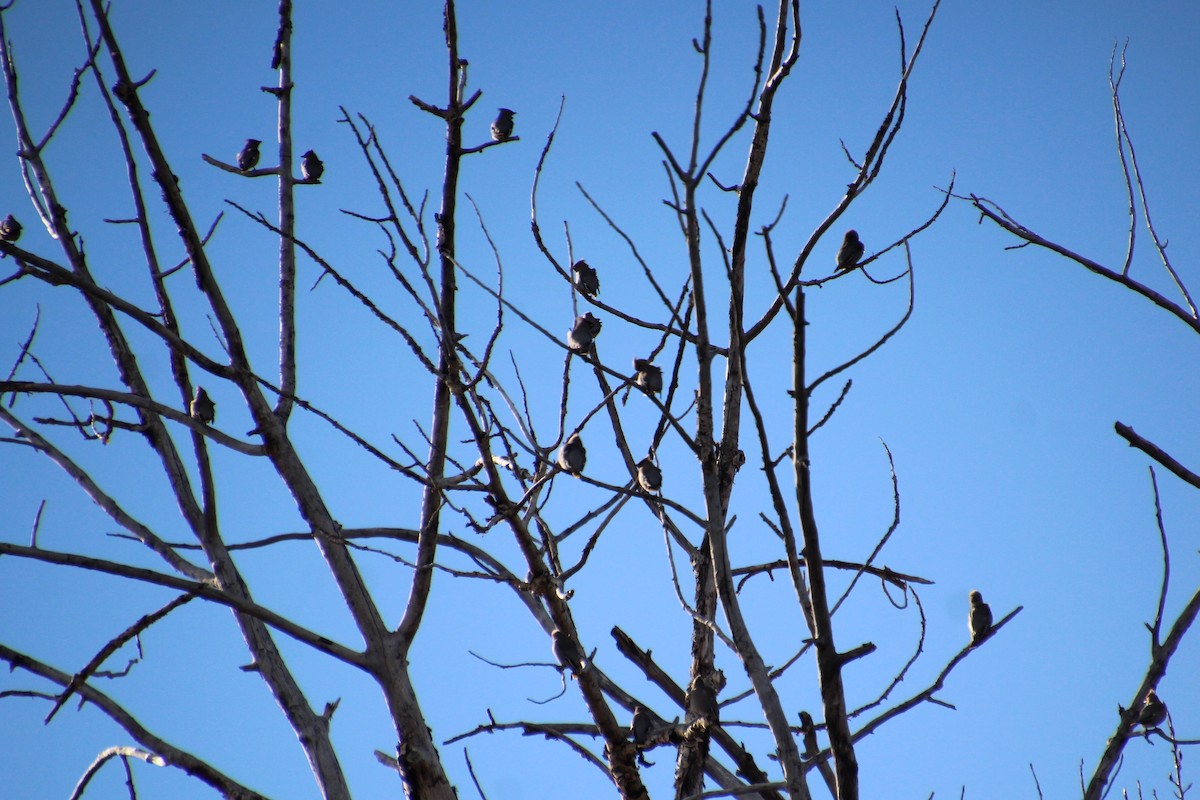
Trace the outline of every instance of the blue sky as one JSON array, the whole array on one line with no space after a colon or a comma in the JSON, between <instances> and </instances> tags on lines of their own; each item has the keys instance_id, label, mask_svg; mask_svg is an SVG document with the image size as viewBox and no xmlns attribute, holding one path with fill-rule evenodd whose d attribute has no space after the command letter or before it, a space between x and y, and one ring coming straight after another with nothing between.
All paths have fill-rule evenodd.
<instances>
[{"instance_id":1,"label":"blue sky","mask_svg":"<svg viewBox=\"0 0 1200 800\"><path fill-rule=\"evenodd\" d=\"M940 697L958 710L924 705L859 745L864 797L1034 797L1031 762L1047 797L1070 796L1093 764L1144 672L1161 566L1146 459L1113 433L1123 420L1195 469L1200 468L1198 341L1182 324L1129 293L1048 254L1021 249L962 203L952 203L936 226L914 241L916 313L884 351L851 371L853 391L813 444L817 505L827 557L863 559L891 520L890 478L881 438L895 456L903 518L880 563L936 581L921 593L929 627L924 656L893 698L912 695L966 642L966 592L979 588L999 616L1021 604L1025 611L954 673ZM1128 228L1106 73L1112 45L1130 40L1122 99L1159 231L1184 277L1194 276L1200 122L1200 11L1182 3L944 3L912 80L907 119L880 178L819 245L809 270L831 269L842 229L856 227L871 252L922 222L955 171L957 192L988 196L1033 229L1106 264L1120 263ZM662 280L677 287L686 262L651 130L682 149L692 121L701 3L460 3L460 48L483 98L468 119L466 140L483 142L496 106L516 108L519 141L468 159L463 179L502 255L508 290L553 332L570 327L570 294L537 253L529 232L529 191L537 158L564 96L566 107L538 197L545 237L565 260L564 220L576 251L601 269L605 301L652 311L634 260L574 187L577 180L628 231ZM223 201L274 214L274 186L211 169L199 154L230 160L247 136L273 141L275 107L266 93L276 3L118 1L112 17L134 74L158 73L142 93L200 226L226 212L209 250L258 363L271 372L276 242ZM315 147L327 165L323 185L300 192L299 235L405 314L375 252L386 243L340 210L379 213L372 181L337 110L366 115L376 126L413 195L438 187L443 130L406 98L440 102L445 90L440 4L297 3L295 51L297 153ZM804 3L801 61L779 98L757 225L789 197L775 251L792 254L839 199L852 174L837 141L862 154L898 82L896 28L892 3ZM260 681L236 668L247 659L226 611L193 603L145 637L146 662L109 688L147 724L271 797L316 797L302 754ZM506 663L549 660L549 644L518 602L491 587L440 580L412 658L413 674L438 741L497 719L584 720L576 694L536 706L559 689L549 669L495 670L466 651ZM431 384L398 342L327 282L300 297L301 393L377 443L427 424ZM619 624L683 681L690 624L673 596L661 534L652 516L630 506L577 583L576 618L599 663L671 717L670 705L622 664L607 631ZM0 640L71 672L120 629L170 597L89 574L0 560ZM150 302L132 233L101 222L131 214L115 137L92 84L46 155L101 283ZM42 702L0 701L0 769L15 797L64 797L95 753L129 738L91 709L66 709L46 728ZM43 497L42 546L159 565L106 535L116 527L54 467L19 447L0 447L5 541L24 542ZM39 356L59 381L111 385L116 380L94 324L68 292L24 282L0 287L0 363L12 363L40 303ZM296 416L292 429L345 526L413 524L416 492L310 417ZM397 790L370 753L395 744L377 694L360 676L283 642L315 706L342 696L333 731L353 787L365 798ZM82 50L70 2L21 0L4 18L30 116L42 127L56 114ZM562 747L511 733L466 742L489 797L610 796L605 780ZM904 312L905 289L852 275L810 293L810 368L815 375L866 347ZM357 645L316 553L298 543L238 558L262 603ZM918 622L865 584L838 616L840 646L875 641L879 652L846 670L851 704L872 699L912 650ZM230 541L299 529L294 504L259 463L220 453L221 522ZM709 143L727 127L748 91L756 29L749 4L715 3L714 69L702 127ZM131 435L106 447L75 448L133 512L175 540L185 532L152 461ZM1200 495L1159 469L1164 518L1173 546L1169 620L1200 582L1195 545ZM743 597L768 663L782 663L804 636L785 582L757 580ZM549 421L556 407L562 356L509 317L503 342L547 388L532 403ZM1183 735L1196 736L1198 645L1186 641L1159 689ZM760 522L761 476L744 469L733 546L740 562L777 557ZM54 245L35 225L11 146L0 166L0 206L26 221L26 248L50 256ZM749 356L749 371L784 414L789 360L782 336L766 337ZM1132 742L1118 784L1167 790L1167 747ZM362 567L389 615L402 609L410 572L381 558L361 557ZM139 766L135 774L146 796L210 797L180 772ZM662 450L667 496L695 503L695 465L676 444ZM460 248L472 269L489 276L496 270L469 207L462 208ZM807 661L780 683L789 713L816 706L815 672ZM656 342L611 321L601 343L621 365ZM495 307L479 291L465 290L462 309L475 341L484 341ZM553 509L560 521L600 501L597 489L559 485ZM598 427L589 442L589 471L616 479L621 464ZM228 387L212 386L222 428L239 433L251 427ZM1169 292L1143 229L1133 275ZM459 743L441 751L461 796L474 796ZM645 774L653 797L668 793L673 761L661 751ZM724 183L736 182L744 161L744 135L714 165ZM188 305L184 322L209 353L217 351L201 306ZM752 310L770 302L761 251L753 252ZM568 419L579 419L597 393L579 372ZM119 771L109 766L88 797L123 797ZM899 3L911 45L928 10L924 3ZM156 382L170 381L166 361L146 343L143 367ZM720 653L732 693L747 685L736 659ZM727 221L733 200L710 191L705 206ZM875 275L899 274L904 265L895 251L874 266ZM181 257L158 210L164 260ZM634 396L627 407L633 430L651 411ZM722 718L762 719L744 702ZM0 690L30 686L20 674L0 677ZM516 565L498 531L485 542ZM304 261L299 282L307 290L318 272ZM825 387L814 406L834 401L837 388Z\"/></svg>"}]
</instances>

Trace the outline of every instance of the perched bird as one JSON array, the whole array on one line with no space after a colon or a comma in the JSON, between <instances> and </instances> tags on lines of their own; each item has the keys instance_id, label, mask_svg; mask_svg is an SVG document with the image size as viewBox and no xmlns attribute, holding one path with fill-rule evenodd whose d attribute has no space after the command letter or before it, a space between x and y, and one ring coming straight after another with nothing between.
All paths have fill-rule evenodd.
<instances>
[{"instance_id":1,"label":"perched bird","mask_svg":"<svg viewBox=\"0 0 1200 800\"><path fill-rule=\"evenodd\" d=\"M564 472L577 476L581 474L586 464L586 451L578 433L572 433L560 449L557 458L558 464Z\"/></svg>"},{"instance_id":2,"label":"perched bird","mask_svg":"<svg viewBox=\"0 0 1200 800\"><path fill-rule=\"evenodd\" d=\"M691 683L687 697L687 703L688 711L698 719L703 719L716 724L719 720L719 708L715 691L698 675Z\"/></svg>"},{"instance_id":3,"label":"perched bird","mask_svg":"<svg viewBox=\"0 0 1200 800\"><path fill-rule=\"evenodd\" d=\"M568 668L574 673L582 673L586 668L586 662L576 644L571 640L560 630L556 628L552 632L552 646L554 654L559 663Z\"/></svg>"},{"instance_id":4,"label":"perched bird","mask_svg":"<svg viewBox=\"0 0 1200 800\"><path fill-rule=\"evenodd\" d=\"M1167 708L1152 688L1147 695L1137 721L1143 726L1147 728L1159 726L1165 721L1167 714Z\"/></svg>"},{"instance_id":5,"label":"perched bird","mask_svg":"<svg viewBox=\"0 0 1200 800\"><path fill-rule=\"evenodd\" d=\"M500 108L497 117L491 124L491 135L494 141L505 141L511 137L514 129L514 116L515 112L506 108Z\"/></svg>"},{"instance_id":6,"label":"perched bird","mask_svg":"<svg viewBox=\"0 0 1200 800\"><path fill-rule=\"evenodd\" d=\"M579 260L572 265L573 281L574 285L578 291L587 296L594 297L600 293L600 284L596 270L589 265L583 260Z\"/></svg>"},{"instance_id":7,"label":"perched bird","mask_svg":"<svg viewBox=\"0 0 1200 800\"><path fill-rule=\"evenodd\" d=\"M991 629L993 618L990 607L984 603L980 591L974 590L969 593L970 602L969 623L969 629L971 637L971 645L973 646L979 643Z\"/></svg>"},{"instance_id":8,"label":"perched bird","mask_svg":"<svg viewBox=\"0 0 1200 800\"><path fill-rule=\"evenodd\" d=\"M660 491L662 484L662 474L660 469L653 462L649 455L637 464L637 479L639 484L643 490L649 493L654 493Z\"/></svg>"},{"instance_id":9,"label":"perched bird","mask_svg":"<svg viewBox=\"0 0 1200 800\"><path fill-rule=\"evenodd\" d=\"M319 181L323 174L324 170L324 165L313 150L310 149L303 154L301 166L302 174L305 180Z\"/></svg>"},{"instance_id":10,"label":"perched bird","mask_svg":"<svg viewBox=\"0 0 1200 800\"><path fill-rule=\"evenodd\" d=\"M195 419L207 425L211 425L215 418L215 404L202 387L197 387L195 397L190 404L190 415Z\"/></svg>"},{"instance_id":11,"label":"perched bird","mask_svg":"<svg viewBox=\"0 0 1200 800\"><path fill-rule=\"evenodd\" d=\"M855 268L864 255L864 246L855 230L847 230L843 242L837 254L836 271L849 271Z\"/></svg>"},{"instance_id":12,"label":"perched bird","mask_svg":"<svg viewBox=\"0 0 1200 800\"><path fill-rule=\"evenodd\" d=\"M631 730L634 742L639 750L643 747L648 744L653 727L653 722L649 714L640 706L635 706L631 726Z\"/></svg>"},{"instance_id":13,"label":"perched bird","mask_svg":"<svg viewBox=\"0 0 1200 800\"><path fill-rule=\"evenodd\" d=\"M0 240L8 242L16 242L20 237L23 229L21 224L12 214L8 214L0 223Z\"/></svg>"},{"instance_id":14,"label":"perched bird","mask_svg":"<svg viewBox=\"0 0 1200 800\"><path fill-rule=\"evenodd\" d=\"M567 341L569 349L576 352L586 352L591 346L596 336L600 333L602 321L589 312L584 315L577 317L572 329L568 332Z\"/></svg>"},{"instance_id":15,"label":"perched bird","mask_svg":"<svg viewBox=\"0 0 1200 800\"><path fill-rule=\"evenodd\" d=\"M258 164L260 157L259 146L262 142L259 140L251 138L246 140L245 144L237 156L237 163L240 170L244 172L251 170Z\"/></svg>"},{"instance_id":16,"label":"perched bird","mask_svg":"<svg viewBox=\"0 0 1200 800\"><path fill-rule=\"evenodd\" d=\"M636 373L635 380L638 386L648 393L661 393L663 386L663 376L661 368L654 365L647 359L634 358L633 366Z\"/></svg>"}]
</instances>

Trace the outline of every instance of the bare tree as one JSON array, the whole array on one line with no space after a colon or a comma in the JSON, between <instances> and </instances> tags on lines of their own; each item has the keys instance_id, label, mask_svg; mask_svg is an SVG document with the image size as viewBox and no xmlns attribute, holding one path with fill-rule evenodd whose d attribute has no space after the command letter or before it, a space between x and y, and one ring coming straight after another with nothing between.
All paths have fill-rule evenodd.
<instances>
[{"instance_id":1,"label":"bare tree","mask_svg":"<svg viewBox=\"0 0 1200 800\"><path fill-rule=\"evenodd\" d=\"M1126 50L1114 46L1109 65L1109 80L1118 158L1126 192L1128 215L1126 249L1117 267L1081 255L1077 249L1057 243L1028 228L993 201L974 195L965 198L980 214L1022 242L1007 249L1032 246L1048 250L1144 298L1184 323L1193 333L1200 334L1200 316L1186 284L1169 257L1166 238L1155 228L1146 186L1121 102L1120 87L1126 68ZM1182 746L1200 743L1176 737L1174 722L1155 692L1170 663L1200 612L1200 586L1195 589L1171 622L1167 617L1167 602L1171 573L1171 551L1164 522L1157 474L1152 464L1149 469L1153 493L1155 520L1160 539L1163 565L1161 583L1152 619L1144 625L1148 633L1148 665L1129 702L1117 704L1118 720L1085 784L1081 765L1080 778L1084 800L1098 800L1110 794L1127 745L1143 736L1148 743L1152 735L1170 745L1174 768L1169 777L1175 796L1183 799L1191 785L1182 778ZM1162 447L1136 432L1130 424L1119 420L1113 425L1117 435L1188 485L1200 489L1200 474L1180 462ZM1162 264L1164 276L1135 277L1133 273L1138 230L1143 227L1150 238L1154 258ZM1164 278L1170 289L1164 294L1154 287L1155 281Z\"/></svg>"},{"instance_id":2,"label":"bare tree","mask_svg":"<svg viewBox=\"0 0 1200 800\"><path fill-rule=\"evenodd\" d=\"M120 536L72 553L41 546L37 520L29 544L0 543L0 554L104 575L168 590L174 598L127 626L85 663L56 668L41 656L0 643L0 657L30 677L32 688L3 693L44 699L50 718L73 697L104 711L136 745L101 753L76 792L113 756L178 768L228 797L258 797L255 774L236 777L139 722L144 710L100 690L97 680L114 654L197 601L227 607L249 654L245 670L261 678L297 737L323 798L352 796L332 725L339 700L322 703L305 690L280 642L280 634L378 689L397 744L378 759L396 770L406 797L455 798L443 745L508 730L548 737L601 772L624 799L648 797L643 771L649 756L675 758L675 796L859 797L858 743L910 709L933 703L957 664L975 653L1021 609L1001 610L945 659L932 682L900 699L893 696L924 648L926 622L918 590L930 579L880 566L877 558L900 524L900 487L886 446L894 512L869 553L848 553L819 534L825 513L813 488L815 440L851 391L850 371L882 350L914 313L916 261L912 242L936 221L950 199L954 180L924 214L884 229L851 233L842 218L879 178L908 113L908 88L937 13L937 0L914 38L898 15L895 89L868 141L842 144L848 183L820 218L788 222L809 231L791 253L776 253L774 233L787 215L787 196L759 198L768 153L788 143L772 131L773 116L799 59L802 25L798 0L757 11L758 46L740 104L713 108L708 93L717 29L709 3L692 47L698 59L693 118L681 142L655 132L682 254L679 267L645 258L615 209L579 189L608 231L625 242L640 282L615 288L602 264L590 264L565 223L561 242L547 234L539 198L559 129L548 131L533 179L532 232L545 277L571 305L570 331L544 302L514 293L482 208L461 209L463 175L480 161L536 138L502 109L489 139L472 139L467 121L489 119L460 44L455 3L444 4L445 94L408 98L423 120L444 130L443 173L431 199L404 177L394 143L365 115L343 108L341 118L377 191L338 223L379 243L375 268L323 254L296 220L295 197L323 183L319 158L311 151L296 163L291 0L283 0L269 59L279 80L265 89L278 106L277 147L233 161L204 153L209 168L278 186L278 213L271 216L229 199L229 218L199 222L142 99L153 72L129 63L104 3L80 0L77 11L87 50L58 117L44 130L32 129L2 11L3 70L32 213L24 224L45 227L58 252L0 229L0 249L10 265L0 290L35 282L82 300L116 368L103 377L71 376L39 356L36 321L0 388L8 445L50 458L121 530ZM466 583L517 599L546 637L543 660L503 666L556 671L586 708L587 720L504 719L490 710L495 698L479 690L479 726L437 742L413 672L414 647L433 602ZM360 341L385 350L408 376L406 395L422 380L433 395L413 433L385 435L316 399L327 396L304 378L296 286L301 268L365 312ZM87 89L107 108L126 169L132 215L110 221L135 230L145 271L139 287L109 288L120 264L93 263L45 155ZM623 527L644 532L630 561L664 549L672 570L662 577L686 614L688 667L674 670L658 642L638 641L604 612L607 598L576 591L598 568L591 559ZM212 253L223 232L217 225L245 224L279 242L276 367L266 369ZM351 626L330 636L312 616L278 611L263 601L236 554L277 551L297 540L316 550ZM895 314L869 345L832 364L812 358L808 342L808 294L862 279L894 299ZM850 593L877 580L883 591L869 602L915 616L919 633L907 662L857 707L846 699L847 666L876 652L870 632L834 626ZM372 525L344 525L325 480L322 447L331 431L354 458L417 489L420 498ZM222 510L218 489L248 461L270 473L304 524L242 539ZM778 626L783 608L803 622L785 663L767 663L761 641ZM148 523L134 509L150 485L179 510L173 526ZM129 480L121 461L135 447L161 474ZM374 403L398 425L414 402L381 394ZM818 688L810 707L787 680L806 669ZM601 575L611 594L639 595L620 575ZM366 576L366 561L387 566L386 588ZM460 222L490 248L460 247ZM768 608L742 598L770 580ZM771 543L748 548L738 536L749 527ZM735 147L742 148L740 175L724 175ZM452 643L469 647L472 631L458 628ZM230 418L253 424L245 434L230 430ZM724 118L714 136L701 119ZM162 563L150 569L137 542ZM633 337L654 345L630 351Z\"/></svg>"}]
</instances>

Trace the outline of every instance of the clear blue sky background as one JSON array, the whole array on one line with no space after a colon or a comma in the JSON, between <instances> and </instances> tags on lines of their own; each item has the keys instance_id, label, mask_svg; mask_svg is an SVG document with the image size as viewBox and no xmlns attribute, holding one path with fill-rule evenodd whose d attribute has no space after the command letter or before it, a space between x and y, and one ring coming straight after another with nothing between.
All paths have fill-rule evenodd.
<instances>
[{"instance_id":1,"label":"clear blue sky background","mask_svg":"<svg viewBox=\"0 0 1200 800\"><path fill-rule=\"evenodd\" d=\"M1134 296L1043 252L1003 250L1013 242L958 202L914 246L917 308L911 323L883 352L854 370L851 396L814 442L816 502L828 557L864 559L892 516L884 439L896 458L904 519L880 561L936 581L921 594L929 623L925 656L892 698L917 692L965 642L966 592L978 587L999 616L1021 604L1025 612L955 672L940 697L958 710L924 705L860 744L863 797L1034 798L1032 763L1047 798L1075 795L1141 678L1162 568L1146 460L1112 432L1120 419L1200 469L1198 341L1182 324ZM842 229L855 226L871 252L922 222L957 169L957 190L989 196L1030 227L1106 264L1119 265L1128 227L1105 72L1114 42L1131 41L1123 100L1160 233L1195 292L1200 134L1200 11L1186 3L1022 2L945 2L912 81L907 120L880 179L819 246L810 270L831 268ZM689 41L701 33L701 2L537 3L460 3L460 47L483 98L466 122L467 140L483 142L496 106L516 108L520 142L469 158L463 178L502 254L509 291L554 332L570 326L570 295L533 248L527 206L534 165L564 95L567 105L540 194L543 233L566 261L562 221L569 220L575 252L600 268L607 302L649 310L634 261L573 187L577 180L629 231L662 280L677 286L686 265L651 130L684 149L699 65ZM201 152L231 161L244 138L275 139L269 56L277 22L275 2L117 0L112 17L133 73L158 72L142 93L200 226L227 212L209 249L263 372L273 372L275 241L224 203L225 197L273 216L274 184L241 179L203 164ZM380 236L339 212L381 213L372 183L337 106L374 121L413 196L437 187L443 129L406 98L444 102L445 64L439 3L359 3L296 3L296 152L315 147L328 166L324 184L299 192L299 235L402 313L403 302L376 257ZM781 94L756 224L767 222L786 193L789 211L775 234L777 253L792 254L837 201L852 175L837 140L861 156L895 90L899 55L892 3L804 3L804 44L795 74ZM227 612L193 603L145 637L146 662L109 688L151 728L274 798L316 797L302 754L258 678L236 670L247 659ZM494 670L465 651L507 663L549 660L546 638L511 595L441 579L413 656L413 674L438 741L497 719L584 720L575 692L547 706L529 703L558 691L550 669ZM380 444L427 422L431 379L351 301L327 283L301 297L301 393ZM577 584L575 612L597 661L668 717L679 713L621 663L607 631L619 624L683 682L690 624L672 595L660 530L644 509L629 507ZM107 640L169 597L92 575L4 559L0 564L0 639L72 672ZM91 83L47 156L101 283L150 301L132 231L100 222L132 214L114 136ZM93 709L67 710L44 729L45 703L11 698L0 703L0 773L11 798L64 797L96 751L130 739ZM48 462L11 445L0 450L5 540L25 542L40 500L47 497L42 546L159 564L104 535L115 527ZM0 288L0 363L11 363L41 303L38 355L61 382L112 384L112 367L93 322L73 295L27 282ZM343 763L360 797L392 796L399 784L370 754L395 746L388 719L367 680L282 641L314 703L344 697L333 724ZM337 516L345 526L414 524L414 489L302 414L293 426ZM563 748L513 733L466 742L490 798L610 797L605 779ZM21 0L5 16L32 121L42 127L56 114L82 52L71 2ZM853 275L810 294L813 374L859 352L902 314L906 290ZM291 545L239 557L260 602L356 645L324 570L309 546ZM846 670L851 704L872 699L911 651L918 623L866 584L838 617L840 646L875 641L880 652ZM221 453L221 523L230 541L300 529L294 506L260 465ZM133 512L173 540L186 536L153 464L130 435L80 455ZM751 5L718 1L706 141L722 132L745 100L756 35ZM1196 550L1200 496L1160 469L1164 517L1173 546L1170 620L1200 581ZM759 579L743 596L769 664L788 658L805 634L787 586ZM1182 736L1198 737L1200 647L1187 641L1160 688ZM762 505L758 473L747 468L733 547L740 562L776 557L755 511ZM57 252L34 222L10 139L0 170L0 210L25 220L29 250ZM505 342L555 395L562 357L509 317ZM788 352L778 336L752 351L749 368L778 412L784 409ZM1166 746L1132 742L1119 783L1169 790ZM409 571L379 558L361 558L364 570L393 620L405 597ZM135 768L144 797L211 797L179 771ZM667 495L694 502L695 464L675 448L663 448ZM789 712L818 709L814 672L806 662L781 683ZM654 342L610 321L601 350L619 365ZM472 270L495 271L469 209L463 208L460 245ZM620 464L598 425L589 444L589 471L618 481ZM221 427L236 433L251 427L228 387L213 386ZM481 342L493 319L493 304L467 290L462 315ZM1170 289L1142 231L1133 273L1166 293ZM667 796L674 763L663 750L646 774L653 796ZM560 487L558 517L598 502L596 489ZM461 797L474 797L459 744L442 749ZM715 166L722 182L736 183L744 160L744 135ZM188 308L184 322L210 353L218 352L201 309ZM119 770L109 766L88 797L124 797ZM595 392L580 373L567 424L589 409ZM911 45L928 6L900 2ZM732 695L747 685L737 661L721 652ZM156 382L170 380L165 359L147 354L142 365ZM769 302L760 252L750 307ZM724 718L762 721L751 702L723 712ZM734 202L712 193L706 207L725 221ZM879 276L904 268L895 251L873 267ZM0 677L0 690L31 685L21 673ZM307 289L318 273L305 262L300 283ZM179 258L165 224L157 240ZM535 400L549 421L556 397ZM510 554L498 531L486 543ZM631 419L650 415L631 398Z\"/></svg>"}]
</instances>

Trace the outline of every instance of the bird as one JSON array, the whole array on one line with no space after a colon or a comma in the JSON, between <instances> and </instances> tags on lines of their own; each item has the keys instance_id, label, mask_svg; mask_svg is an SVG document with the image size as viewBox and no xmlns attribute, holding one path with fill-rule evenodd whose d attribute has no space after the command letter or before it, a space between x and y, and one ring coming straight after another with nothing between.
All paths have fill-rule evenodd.
<instances>
[{"instance_id":1,"label":"bird","mask_svg":"<svg viewBox=\"0 0 1200 800\"><path fill-rule=\"evenodd\" d=\"M557 458L558 464L564 472L577 476L581 474L586 464L586 451L579 435L576 431L566 441L560 449Z\"/></svg>"},{"instance_id":2,"label":"bird","mask_svg":"<svg viewBox=\"0 0 1200 800\"><path fill-rule=\"evenodd\" d=\"M841 246L837 254L836 267L839 272L852 270L857 266L864 253L864 247L856 231L851 229L846 232Z\"/></svg>"},{"instance_id":3,"label":"bird","mask_svg":"<svg viewBox=\"0 0 1200 800\"><path fill-rule=\"evenodd\" d=\"M1147 695L1139 714L1137 722L1146 728L1159 726L1165 721L1167 714L1167 709L1165 705L1152 688Z\"/></svg>"},{"instance_id":4,"label":"bird","mask_svg":"<svg viewBox=\"0 0 1200 800\"><path fill-rule=\"evenodd\" d=\"M590 297L596 297L600 292L600 284L596 270L583 260L579 260L572 265L573 281L574 286L583 294Z\"/></svg>"},{"instance_id":5,"label":"bird","mask_svg":"<svg viewBox=\"0 0 1200 800\"><path fill-rule=\"evenodd\" d=\"M647 359L634 358L633 366L636 373L635 378L636 384L648 393L661 393L663 386L663 377L661 368L654 365Z\"/></svg>"},{"instance_id":6,"label":"bird","mask_svg":"<svg viewBox=\"0 0 1200 800\"><path fill-rule=\"evenodd\" d=\"M491 124L491 133L492 139L499 142L507 140L512 136L514 125L514 121L513 117L516 112L506 108L499 108L497 117Z\"/></svg>"},{"instance_id":7,"label":"bird","mask_svg":"<svg viewBox=\"0 0 1200 800\"><path fill-rule=\"evenodd\" d=\"M577 317L572 328L568 333L567 338L568 348L576 352L586 352L591 346L596 336L600 333L602 321L589 312L584 315Z\"/></svg>"},{"instance_id":8,"label":"bird","mask_svg":"<svg viewBox=\"0 0 1200 800\"><path fill-rule=\"evenodd\" d=\"M980 591L974 590L969 593L970 602L969 623L969 629L971 637L971 645L973 646L979 643L991 629L993 618L990 607L984 603Z\"/></svg>"},{"instance_id":9,"label":"bird","mask_svg":"<svg viewBox=\"0 0 1200 800\"><path fill-rule=\"evenodd\" d=\"M557 628L552 631L552 650L559 663L568 668L574 673L582 673L586 668L586 662L576 644Z\"/></svg>"},{"instance_id":10,"label":"bird","mask_svg":"<svg viewBox=\"0 0 1200 800\"><path fill-rule=\"evenodd\" d=\"M687 697L688 711L698 719L704 719L712 723L719 723L719 709L715 691L698 675L691 683Z\"/></svg>"},{"instance_id":11,"label":"bird","mask_svg":"<svg viewBox=\"0 0 1200 800\"><path fill-rule=\"evenodd\" d=\"M637 477L638 483L646 492L651 493L660 492L662 484L662 474L660 469L653 462L649 455L637 464Z\"/></svg>"},{"instance_id":12,"label":"bird","mask_svg":"<svg viewBox=\"0 0 1200 800\"><path fill-rule=\"evenodd\" d=\"M7 242L15 242L20 238L23 228L19 222L12 214L8 214L0 223L0 240Z\"/></svg>"},{"instance_id":13,"label":"bird","mask_svg":"<svg viewBox=\"0 0 1200 800\"><path fill-rule=\"evenodd\" d=\"M313 150L310 149L302 155L301 171L304 178L318 183L324 172L324 165Z\"/></svg>"},{"instance_id":14,"label":"bird","mask_svg":"<svg viewBox=\"0 0 1200 800\"><path fill-rule=\"evenodd\" d=\"M259 140L251 138L246 140L245 144L237 156L237 163L240 170L244 172L251 170L258 164L260 157L259 146L262 142Z\"/></svg>"},{"instance_id":15,"label":"bird","mask_svg":"<svg viewBox=\"0 0 1200 800\"><path fill-rule=\"evenodd\" d=\"M653 722L649 714L640 706L635 706L631 726L631 731L635 745L639 751L648 744L653 727Z\"/></svg>"},{"instance_id":16,"label":"bird","mask_svg":"<svg viewBox=\"0 0 1200 800\"><path fill-rule=\"evenodd\" d=\"M206 392L202 387L197 387L195 397L190 404L190 415L195 419L207 425L211 425L215 418L215 404Z\"/></svg>"}]
</instances>

